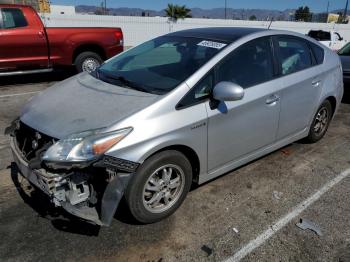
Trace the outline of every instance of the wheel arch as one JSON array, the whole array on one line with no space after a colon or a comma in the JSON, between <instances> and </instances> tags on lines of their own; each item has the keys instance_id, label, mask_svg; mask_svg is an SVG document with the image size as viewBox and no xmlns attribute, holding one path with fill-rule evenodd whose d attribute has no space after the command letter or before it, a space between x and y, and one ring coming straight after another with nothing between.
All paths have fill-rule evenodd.
<instances>
[{"instance_id":1,"label":"wheel arch","mask_svg":"<svg viewBox=\"0 0 350 262\"><path fill-rule=\"evenodd\" d=\"M105 51L100 45L96 44L83 44L79 46L75 48L75 49L72 56L72 64L74 64L77 57L77 56L83 52L93 52L97 54L104 60L106 59L106 55Z\"/></svg>"},{"instance_id":2,"label":"wheel arch","mask_svg":"<svg viewBox=\"0 0 350 262\"><path fill-rule=\"evenodd\" d=\"M332 116L333 116L336 110L337 105L337 101L335 97L333 96L329 96L325 98L324 101L328 100L331 104L332 108Z\"/></svg>"},{"instance_id":3,"label":"wheel arch","mask_svg":"<svg viewBox=\"0 0 350 262\"><path fill-rule=\"evenodd\" d=\"M200 161L197 153L190 147L185 145L177 144L178 145L173 145L164 147L154 152L148 156L145 160L159 153L169 150L174 150L179 152L183 154L190 162L192 168L193 180L194 183L198 183L199 176L200 172Z\"/></svg>"}]
</instances>

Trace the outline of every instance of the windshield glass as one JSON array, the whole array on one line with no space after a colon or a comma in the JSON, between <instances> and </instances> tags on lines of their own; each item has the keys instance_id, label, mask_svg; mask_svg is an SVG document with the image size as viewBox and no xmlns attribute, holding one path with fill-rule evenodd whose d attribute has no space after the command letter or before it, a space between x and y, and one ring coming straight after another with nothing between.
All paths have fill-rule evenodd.
<instances>
[{"instance_id":1,"label":"windshield glass","mask_svg":"<svg viewBox=\"0 0 350 262\"><path fill-rule=\"evenodd\" d=\"M111 59L92 74L103 81L113 84L149 93L159 94L161 95L169 92L190 76L215 55L225 47L227 43L202 39L185 37L169 36L162 36L144 43Z\"/></svg>"},{"instance_id":2,"label":"windshield glass","mask_svg":"<svg viewBox=\"0 0 350 262\"><path fill-rule=\"evenodd\" d=\"M341 55L349 56L350 54L350 43L349 43L347 44L343 47L343 48L338 51L338 54Z\"/></svg>"}]
</instances>

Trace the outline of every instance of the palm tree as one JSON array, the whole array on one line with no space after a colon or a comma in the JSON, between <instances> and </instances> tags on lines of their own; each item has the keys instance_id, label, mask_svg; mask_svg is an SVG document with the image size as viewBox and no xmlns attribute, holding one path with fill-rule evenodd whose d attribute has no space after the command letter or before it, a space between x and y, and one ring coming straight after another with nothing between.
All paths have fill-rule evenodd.
<instances>
[{"instance_id":1,"label":"palm tree","mask_svg":"<svg viewBox=\"0 0 350 262\"><path fill-rule=\"evenodd\" d=\"M166 15L169 19L174 21L175 22L179 19L191 18L192 17L190 13L191 13L191 9L188 9L185 5L181 6L172 4L168 4L167 8L165 9Z\"/></svg>"}]
</instances>

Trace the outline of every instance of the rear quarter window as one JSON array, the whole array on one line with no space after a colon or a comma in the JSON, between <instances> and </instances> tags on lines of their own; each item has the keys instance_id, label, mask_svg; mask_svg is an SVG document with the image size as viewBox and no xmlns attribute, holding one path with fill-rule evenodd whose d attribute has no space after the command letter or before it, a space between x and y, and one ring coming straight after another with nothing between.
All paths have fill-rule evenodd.
<instances>
[{"instance_id":1,"label":"rear quarter window","mask_svg":"<svg viewBox=\"0 0 350 262\"><path fill-rule=\"evenodd\" d=\"M315 44L310 42L311 49L315 58L316 62L317 65L322 64L324 60L324 49Z\"/></svg>"}]
</instances>

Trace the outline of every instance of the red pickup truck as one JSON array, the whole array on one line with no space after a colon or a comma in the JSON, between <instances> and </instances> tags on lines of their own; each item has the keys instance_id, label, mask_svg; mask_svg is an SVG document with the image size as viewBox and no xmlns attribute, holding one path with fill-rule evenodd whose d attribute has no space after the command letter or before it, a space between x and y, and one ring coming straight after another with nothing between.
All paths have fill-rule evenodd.
<instances>
[{"instance_id":1,"label":"red pickup truck","mask_svg":"<svg viewBox=\"0 0 350 262\"><path fill-rule=\"evenodd\" d=\"M79 72L84 71L91 72L105 60L123 51L123 34L120 28L46 28L35 10L29 6L19 5L0 5L0 76L29 73L50 71L54 68L60 66L74 65Z\"/></svg>"}]
</instances>

